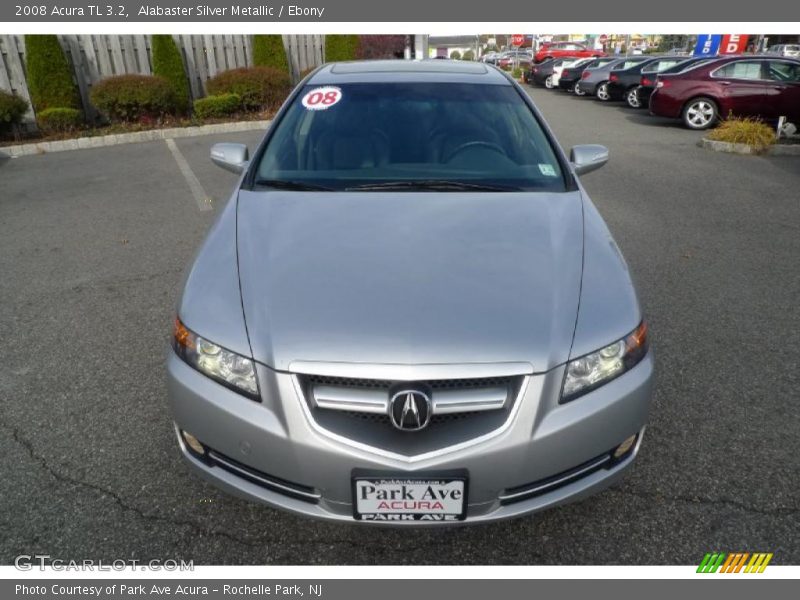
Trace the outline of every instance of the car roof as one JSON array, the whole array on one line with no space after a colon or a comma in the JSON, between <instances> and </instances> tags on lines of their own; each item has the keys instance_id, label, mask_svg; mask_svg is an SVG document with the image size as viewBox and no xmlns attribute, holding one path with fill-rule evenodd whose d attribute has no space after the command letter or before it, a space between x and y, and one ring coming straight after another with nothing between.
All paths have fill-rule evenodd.
<instances>
[{"instance_id":1,"label":"car roof","mask_svg":"<svg viewBox=\"0 0 800 600\"><path fill-rule=\"evenodd\" d=\"M328 85L341 83L430 82L477 83L499 85L511 85L510 79L498 69L479 62L463 61L427 60L376 60L328 63L319 68L311 77L308 83L314 85Z\"/></svg>"}]
</instances>

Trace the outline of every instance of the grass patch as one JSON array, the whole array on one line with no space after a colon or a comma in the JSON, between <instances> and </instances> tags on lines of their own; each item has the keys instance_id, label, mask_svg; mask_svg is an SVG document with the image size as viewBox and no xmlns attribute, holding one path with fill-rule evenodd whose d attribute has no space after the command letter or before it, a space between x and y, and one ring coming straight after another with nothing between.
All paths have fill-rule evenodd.
<instances>
[{"instance_id":1,"label":"grass patch","mask_svg":"<svg viewBox=\"0 0 800 600\"><path fill-rule=\"evenodd\" d=\"M773 128L756 118L746 117L730 117L706 135L709 140L748 145L758 152L762 152L776 143L776 134Z\"/></svg>"}]
</instances>

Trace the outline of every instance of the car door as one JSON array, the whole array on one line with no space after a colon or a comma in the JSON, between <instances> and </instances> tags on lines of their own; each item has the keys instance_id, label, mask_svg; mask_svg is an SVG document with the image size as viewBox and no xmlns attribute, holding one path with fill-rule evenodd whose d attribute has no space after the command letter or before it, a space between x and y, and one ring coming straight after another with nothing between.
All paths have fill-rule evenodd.
<instances>
[{"instance_id":1,"label":"car door","mask_svg":"<svg viewBox=\"0 0 800 600\"><path fill-rule=\"evenodd\" d=\"M767 72L766 99L768 104L772 105L774 113L771 118L777 118L784 116L795 125L800 126L800 63L781 60L768 60Z\"/></svg>"},{"instance_id":2,"label":"car door","mask_svg":"<svg viewBox=\"0 0 800 600\"><path fill-rule=\"evenodd\" d=\"M772 109L766 101L766 81L765 77L766 61L755 59L751 60L738 60L726 64L711 72L711 79L720 110L720 116L725 119L729 113L741 116L760 116L766 118L772 118Z\"/></svg>"}]
</instances>

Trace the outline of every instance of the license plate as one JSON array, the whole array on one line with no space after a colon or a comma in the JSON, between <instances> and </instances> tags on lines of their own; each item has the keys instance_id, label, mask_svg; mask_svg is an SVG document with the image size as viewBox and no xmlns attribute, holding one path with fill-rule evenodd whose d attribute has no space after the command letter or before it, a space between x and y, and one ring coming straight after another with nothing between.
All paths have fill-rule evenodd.
<instances>
[{"instance_id":1,"label":"license plate","mask_svg":"<svg viewBox=\"0 0 800 600\"><path fill-rule=\"evenodd\" d=\"M353 487L354 499L354 517L358 520L383 522L400 521L456 521L465 519L466 509L466 478L434 478L430 479L408 478L370 478L355 478Z\"/></svg>"}]
</instances>

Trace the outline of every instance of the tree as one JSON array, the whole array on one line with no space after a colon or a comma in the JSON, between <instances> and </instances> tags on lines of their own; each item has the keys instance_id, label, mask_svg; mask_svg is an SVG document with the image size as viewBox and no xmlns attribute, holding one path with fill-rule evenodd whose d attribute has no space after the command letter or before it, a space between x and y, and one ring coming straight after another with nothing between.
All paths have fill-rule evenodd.
<instances>
[{"instance_id":1,"label":"tree","mask_svg":"<svg viewBox=\"0 0 800 600\"><path fill-rule=\"evenodd\" d=\"M289 66L282 35L253 35L253 62L254 66L265 66L283 70L288 72Z\"/></svg>"},{"instance_id":2,"label":"tree","mask_svg":"<svg viewBox=\"0 0 800 600\"><path fill-rule=\"evenodd\" d=\"M459 60L461 59L461 55L460 51L456 50L454 50L450 53L449 58L453 60Z\"/></svg>"},{"instance_id":3,"label":"tree","mask_svg":"<svg viewBox=\"0 0 800 600\"><path fill-rule=\"evenodd\" d=\"M177 107L180 112L186 112L189 106L190 96L188 79L185 71L182 57L176 43L171 35L153 35L151 41L153 68L153 74L162 77L168 81L175 94Z\"/></svg>"},{"instance_id":4,"label":"tree","mask_svg":"<svg viewBox=\"0 0 800 600\"><path fill-rule=\"evenodd\" d=\"M27 84L34 109L38 112L50 108L81 108L80 98L77 87L73 79L72 70L63 51L56 35L25 35Z\"/></svg>"},{"instance_id":5,"label":"tree","mask_svg":"<svg viewBox=\"0 0 800 600\"><path fill-rule=\"evenodd\" d=\"M332 35L325 35L325 58L326 62L348 61L355 59L359 43L359 36L355 35L342 35L338 34Z\"/></svg>"},{"instance_id":6,"label":"tree","mask_svg":"<svg viewBox=\"0 0 800 600\"><path fill-rule=\"evenodd\" d=\"M475 54L473 50L469 49L464 52L462 56L462 60L469 61L474 61L475 59Z\"/></svg>"}]
</instances>

